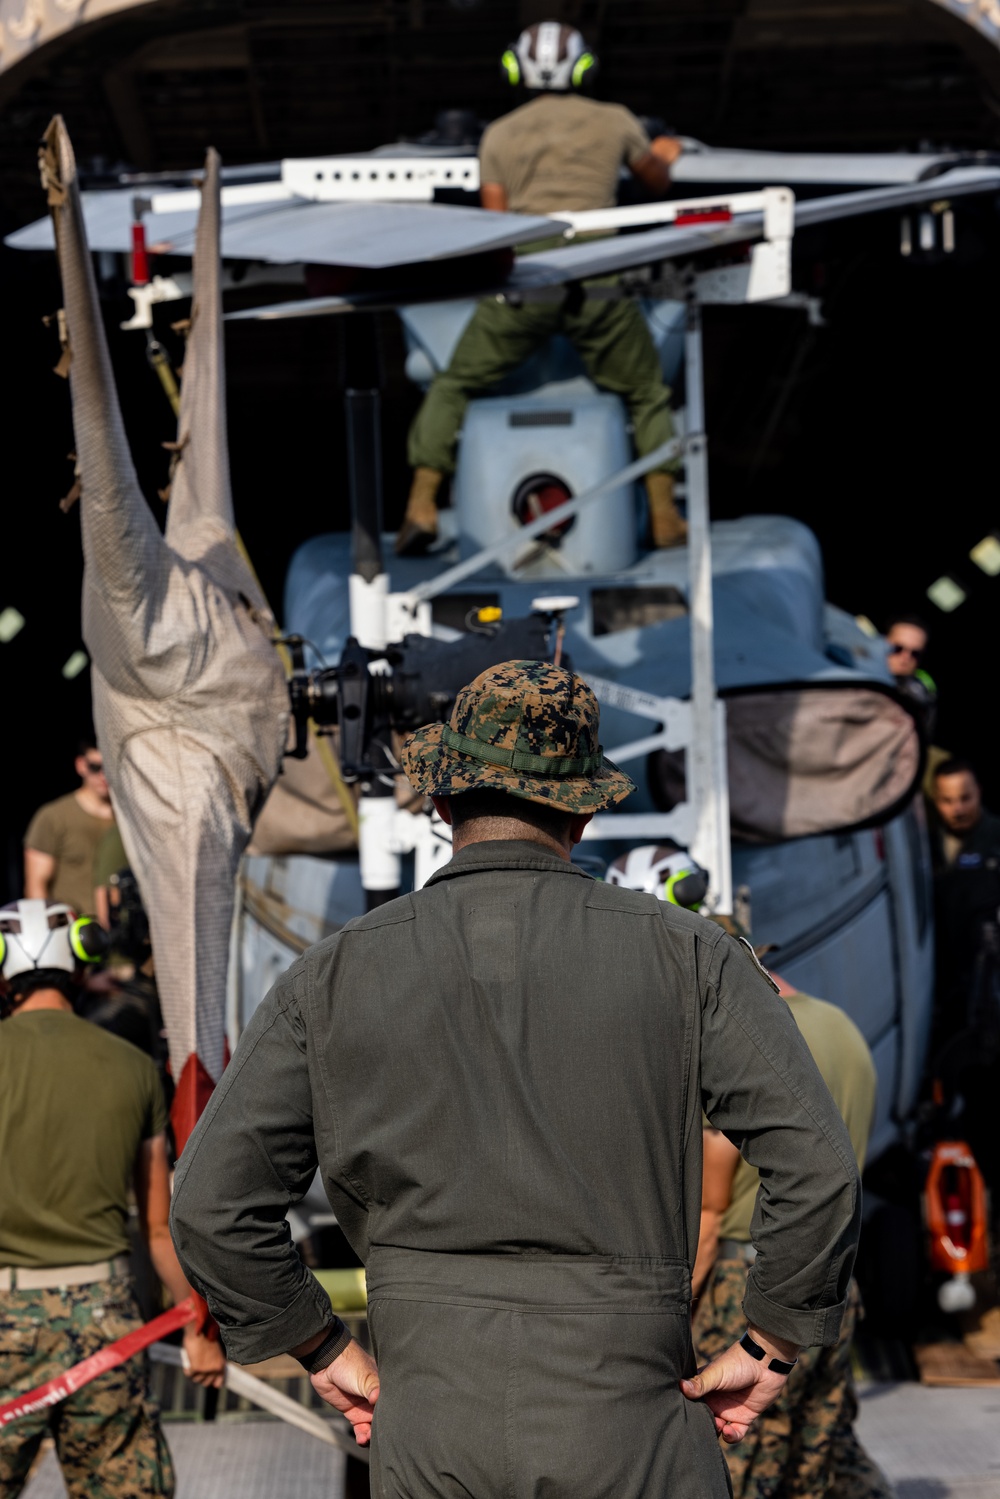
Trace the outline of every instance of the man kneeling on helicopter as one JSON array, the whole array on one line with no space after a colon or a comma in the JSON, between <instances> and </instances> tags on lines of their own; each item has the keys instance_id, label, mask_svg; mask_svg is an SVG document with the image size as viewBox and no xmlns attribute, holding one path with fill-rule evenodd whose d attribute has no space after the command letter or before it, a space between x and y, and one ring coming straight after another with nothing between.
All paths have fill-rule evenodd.
<instances>
[{"instance_id":1,"label":"man kneeling on helicopter","mask_svg":"<svg viewBox=\"0 0 1000 1499\"><path fill-rule=\"evenodd\" d=\"M436 376L409 433L409 461L416 472L395 549L399 555L425 552L438 534L437 494L445 474L453 473L457 440L469 399L501 381L557 332L569 337L596 386L621 396L628 410L639 456L650 453L673 437L669 389L663 382L657 353L642 314L632 299L581 298L569 287L559 300L515 304L494 299L481 302L455 348L449 367ZM480 147L481 201L487 210L531 214L594 210L613 206L623 164L654 197L665 197L670 181L669 166L682 150L679 140L664 135L651 142L639 120L622 106L581 97L595 76L598 62L577 30L552 21L529 26L503 55L502 68L509 83L531 93L529 101L487 128ZM673 461L646 475L652 544L657 548L683 544L688 530L674 502Z\"/></svg>"}]
</instances>

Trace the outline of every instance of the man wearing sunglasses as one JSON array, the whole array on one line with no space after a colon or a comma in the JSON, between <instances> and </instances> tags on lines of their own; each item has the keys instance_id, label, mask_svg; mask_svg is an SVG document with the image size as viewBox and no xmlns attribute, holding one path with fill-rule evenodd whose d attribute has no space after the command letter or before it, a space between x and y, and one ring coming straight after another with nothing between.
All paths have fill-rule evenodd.
<instances>
[{"instance_id":1,"label":"man wearing sunglasses","mask_svg":"<svg viewBox=\"0 0 1000 1499\"><path fill-rule=\"evenodd\" d=\"M97 848L113 824L114 816L101 753L90 736L80 741L74 767L82 784L74 791L42 806L35 814L25 835L24 893L26 899L47 899L66 904L79 914L90 913L94 910L94 859Z\"/></svg>"},{"instance_id":2,"label":"man wearing sunglasses","mask_svg":"<svg viewBox=\"0 0 1000 1499\"><path fill-rule=\"evenodd\" d=\"M934 680L921 664L925 657L930 634L926 625L918 616L900 614L891 618L885 632L888 645L888 665L900 690L918 704L922 711L928 739L932 733L937 701L937 688Z\"/></svg>"}]
</instances>

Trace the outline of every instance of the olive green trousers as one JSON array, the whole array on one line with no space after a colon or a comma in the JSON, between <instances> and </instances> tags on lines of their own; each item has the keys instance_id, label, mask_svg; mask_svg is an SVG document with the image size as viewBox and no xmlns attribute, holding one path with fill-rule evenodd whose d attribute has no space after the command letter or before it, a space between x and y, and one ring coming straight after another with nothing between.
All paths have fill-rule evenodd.
<instances>
[{"instance_id":1,"label":"olive green trousers","mask_svg":"<svg viewBox=\"0 0 1000 1499\"><path fill-rule=\"evenodd\" d=\"M525 361L554 334L561 333L571 340L596 386L621 397L627 408L639 457L651 452L674 435L669 388L663 382L655 346L638 306L631 300L585 300L577 307L569 297L558 302L530 303L519 307L493 300L482 302L459 340L448 368L436 376L410 428L408 451L410 465L450 473L454 471L456 444L470 398L484 393ZM677 461L662 465L662 471L674 471Z\"/></svg>"}]
</instances>

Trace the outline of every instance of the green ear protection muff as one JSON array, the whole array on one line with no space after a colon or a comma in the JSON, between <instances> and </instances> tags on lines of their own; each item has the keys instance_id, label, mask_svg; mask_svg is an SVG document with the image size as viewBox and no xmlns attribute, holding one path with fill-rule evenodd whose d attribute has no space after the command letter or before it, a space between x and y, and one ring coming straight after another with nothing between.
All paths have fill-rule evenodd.
<instances>
[{"instance_id":1,"label":"green ear protection muff","mask_svg":"<svg viewBox=\"0 0 1000 1499\"><path fill-rule=\"evenodd\" d=\"M571 83L574 88L580 89L593 83L596 78L598 65L596 56L589 51L585 51L575 62L571 75Z\"/></svg>"},{"instance_id":2,"label":"green ear protection muff","mask_svg":"<svg viewBox=\"0 0 1000 1499\"><path fill-rule=\"evenodd\" d=\"M520 63L513 43L505 49L500 61L501 73L505 81L512 87L517 87L521 81L521 72Z\"/></svg>"},{"instance_id":3,"label":"green ear protection muff","mask_svg":"<svg viewBox=\"0 0 1000 1499\"><path fill-rule=\"evenodd\" d=\"M570 80L573 88L581 89L590 85L595 81L598 69L598 60L594 53L585 50L577 59L573 66ZM504 51L500 60L501 76L512 87L518 87L523 81L521 65L516 49L516 43L512 43Z\"/></svg>"},{"instance_id":4,"label":"green ear protection muff","mask_svg":"<svg viewBox=\"0 0 1000 1499\"><path fill-rule=\"evenodd\" d=\"M107 933L97 921L89 917L78 917L71 925L69 937L71 949L78 961L85 964L98 962L106 955L109 943Z\"/></svg>"},{"instance_id":5,"label":"green ear protection muff","mask_svg":"<svg viewBox=\"0 0 1000 1499\"><path fill-rule=\"evenodd\" d=\"M0 934L0 969L5 961L7 953L7 945L5 937L1 931Z\"/></svg>"}]
</instances>

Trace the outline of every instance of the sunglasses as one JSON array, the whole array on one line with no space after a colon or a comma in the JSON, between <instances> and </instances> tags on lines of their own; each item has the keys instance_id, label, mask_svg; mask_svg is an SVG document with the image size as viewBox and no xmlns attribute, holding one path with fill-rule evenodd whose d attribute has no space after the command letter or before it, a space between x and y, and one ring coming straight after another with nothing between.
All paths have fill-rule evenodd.
<instances>
[{"instance_id":1,"label":"sunglasses","mask_svg":"<svg viewBox=\"0 0 1000 1499\"><path fill-rule=\"evenodd\" d=\"M895 644L890 644L888 655L903 654L908 654L916 660L921 660L924 654L923 649L914 649L905 645Z\"/></svg>"},{"instance_id":2,"label":"sunglasses","mask_svg":"<svg viewBox=\"0 0 1000 1499\"><path fill-rule=\"evenodd\" d=\"M87 770L93 774L104 774L104 766L102 761L93 761L87 758L85 762Z\"/></svg>"}]
</instances>

